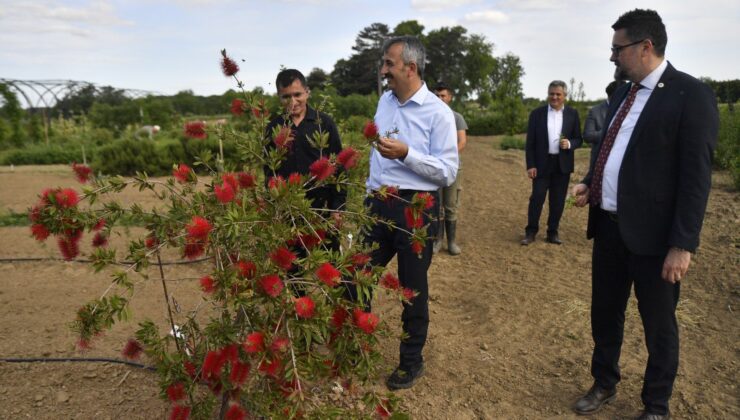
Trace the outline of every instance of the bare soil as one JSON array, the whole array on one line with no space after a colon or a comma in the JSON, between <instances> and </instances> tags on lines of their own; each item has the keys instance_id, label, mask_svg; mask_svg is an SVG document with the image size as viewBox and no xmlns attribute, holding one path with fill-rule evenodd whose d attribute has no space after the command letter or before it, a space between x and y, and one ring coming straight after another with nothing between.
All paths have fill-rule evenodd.
<instances>
[{"instance_id":1,"label":"bare soil","mask_svg":"<svg viewBox=\"0 0 740 420\"><path fill-rule=\"evenodd\" d=\"M499 151L497 137L472 137L464 151L463 200L458 230L463 254L454 258L443 251L435 257L430 271L431 319L429 338L425 351L426 375L413 389L399 392L412 418L432 419L515 418L575 418L570 405L592 384L589 369L592 346L589 321L591 243L585 239L586 210L567 208L561 226L562 247L539 240L526 248L519 245L525 223L530 184L526 177L523 151ZM684 281L678 310L681 338L681 361L671 406L675 418L740 418L738 382L740 346L740 278L738 269L740 240L740 201L726 174L716 172L699 250ZM54 261L8 261L26 257L59 257L53 240L42 247L30 237L27 227L0 227L0 358L78 357L74 336L67 327L79 305L102 294L110 279L81 263ZM165 418L169 405L160 399L156 375L144 370L106 363L0 363L0 419L64 419ZM647 356L634 297L628 310L621 364L624 373L617 399L592 419L628 419L639 414L642 376ZM0 212L25 211L43 188L51 186L77 186L67 166L0 168ZM166 309L161 305L159 283L149 280L137 286L132 323L120 324L97 341L87 357L117 357L139 320L149 318L165 326ZM185 309L197 303L200 295L197 288L198 265L167 267L170 291ZM386 300L373 307L392 327L400 325L400 304ZM397 339L382 341L387 373L397 364ZM586 169L588 150L578 150L575 179L580 179ZM124 195L127 201L142 201L142 197L133 191ZM122 246L125 238L113 238L113 246ZM382 389L383 377L370 386Z\"/></svg>"}]
</instances>

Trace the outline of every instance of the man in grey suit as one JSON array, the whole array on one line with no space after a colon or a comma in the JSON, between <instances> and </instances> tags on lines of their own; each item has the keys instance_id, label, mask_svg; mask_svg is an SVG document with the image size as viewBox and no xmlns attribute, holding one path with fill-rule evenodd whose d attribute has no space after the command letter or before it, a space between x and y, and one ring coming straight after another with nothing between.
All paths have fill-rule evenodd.
<instances>
[{"instance_id":1,"label":"man in grey suit","mask_svg":"<svg viewBox=\"0 0 740 420\"><path fill-rule=\"evenodd\" d=\"M620 86L625 83L621 81L613 81L606 86L607 100L592 107L589 111L585 122L583 136L584 141L594 147L600 140L607 112L612 95L618 86Z\"/></svg>"}]
</instances>

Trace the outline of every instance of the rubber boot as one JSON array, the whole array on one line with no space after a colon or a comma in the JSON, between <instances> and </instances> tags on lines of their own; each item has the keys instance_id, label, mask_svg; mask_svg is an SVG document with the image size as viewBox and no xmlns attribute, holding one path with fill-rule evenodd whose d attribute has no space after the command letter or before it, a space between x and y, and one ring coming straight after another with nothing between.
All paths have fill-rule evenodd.
<instances>
[{"instance_id":1,"label":"rubber boot","mask_svg":"<svg viewBox=\"0 0 740 420\"><path fill-rule=\"evenodd\" d=\"M459 255L461 252L461 248L455 243L456 235L456 221L449 221L445 220L445 229L447 233L447 237L448 251L450 255Z\"/></svg>"},{"instance_id":2,"label":"rubber boot","mask_svg":"<svg viewBox=\"0 0 740 420\"><path fill-rule=\"evenodd\" d=\"M443 244L444 234L444 227L442 223L440 223L439 226L437 237L434 242L433 245L433 252L434 254L438 253L441 249Z\"/></svg>"}]
</instances>

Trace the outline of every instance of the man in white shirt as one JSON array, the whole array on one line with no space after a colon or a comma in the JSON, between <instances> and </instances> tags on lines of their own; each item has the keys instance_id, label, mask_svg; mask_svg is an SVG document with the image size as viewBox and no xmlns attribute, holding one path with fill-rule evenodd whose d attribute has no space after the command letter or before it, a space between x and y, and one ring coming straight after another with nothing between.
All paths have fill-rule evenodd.
<instances>
[{"instance_id":1,"label":"man in white shirt","mask_svg":"<svg viewBox=\"0 0 740 420\"><path fill-rule=\"evenodd\" d=\"M383 222L372 227L365 237L365 243L376 243L380 246L372 253L372 264L384 266L396 255L398 260L398 276L402 286L413 290L418 294L408 304L404 303L402 316L403 330L407 337L400 342L400 364L385 383L391 390L411 387L424 372L422 352L426 339L429 320L427 271L432 259L432 243L438 229L437 219L439 206L437 189L454 183L458 167L457 137L454 118L451 109L428 89L422 78L425 61L424 47L416 37L404 36L387 40L384 45L381 72L390 89L380 97L374 121L381 136L370 156L370 173L366 184L369 194L366 204L374 216L393 222L399 228L391 229ZM427 227L427 240L421 249L413 249L407 221L404 215L404 201L410 201L414 194L427 193L434 197L434 205L423 214L423 222ZM382 198L378 192L385 187L398 188L398 199Z\"/></svg>"},{"instance_id":2,"label":"man in white shirt","mask_svg":"<svg viewBox=\"0 0 740 420\"><path fill-rule=\"evenodd\" d=\"M529 200L528 213L528 220L522 245L528 245L534 241L539 228L539 220L546 195L549 194L549 210L546 241L558 245L562 244L558 231L560 219L563 213L570 175L574 169L574 160L573 151L582 144L579 115L575 109L564 105L568 88L564 81L553 80L548 87L548 105L537 108L530 113L525 148L526 155L527 175L532 181L532 192Z\"/></svg>"},{"instance_id":3,"label":"man in white shirt","mask_svg":"<svg viewBox=\"0 0 740 420\"><path fill-rule=\"evenodd\" d=\"M573 188L577 207L590 203L587 236L593 238L591 323L594 342L591 371L594 383L589 391L575 403L574 410L580 414L594 413L616 397L616 386L621 379L619 365L626 307L633 284L644 329L648 358L641 397L645 408L639 419L646 420L669 419L669 403L678 366L679 339L675 310L679 298L680 282L686 275L693 251L697 248L711 182L711 156L716 143L719 123L715 97L710 88L696 79L673 68L664 57L667 35L661 18L655 11L636 9L622 15L614 24L611 61L616 65L615 79L632 82L616 90L607 114L608 128L600 141L589 171L584 180Z\"/></svg>"}]
</instances>

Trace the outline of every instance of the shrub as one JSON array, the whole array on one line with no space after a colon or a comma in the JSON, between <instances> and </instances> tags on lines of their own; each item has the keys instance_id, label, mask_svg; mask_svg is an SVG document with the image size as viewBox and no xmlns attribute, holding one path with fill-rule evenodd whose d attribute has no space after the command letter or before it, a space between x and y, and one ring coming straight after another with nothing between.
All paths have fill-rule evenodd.
<instances>
[{"instance_id":1,"label":"shrub","mask_svg":"<svg viewBox=\"0 0 740 420\"><path fill-rule=\"evenodd\" d=\"M524 138L517 136L513 136L509 135L502 138L500 145L500 148L503 150L513 149L520 150L524 150L526 142Z\"/></svg>"},{"instance_id":2,"label":"shrub","mask_svg":"<svg viewBox=\"0 0 740 420\"><path fill-rule=\"evenodd\" d=\"M714 160L715 164L720 168L729 170L734 182L735 188L740 190L740 113L732 107L722 105L720 108L720 122L717 147L715 151Z\"/></svg>"},{"instance_id":3,"label":"shrub","mask_svg":"<svg viewBox=\"0 0 740 420\"><path fill-rule=\"evenodd\" d=\"M5 165L35 165L58 164L68 164L72 162L83 162L82 149L78 147L71 147L36 145L26 148L12 149L4 152L0 164ZM91 158L92 150L89 149L87 157Z\"/></svg>"},{"instance_id":4,"label":"shrub","mask_svg":"<svg viewBox=\"0 0 740 420\"><path fill-rule=\"evenodd\" d=\"M169 167L164 167L161 157L157 152L154 143L149 141L135 140L128 139L118 141L106 146L99 148L96 153L92 165L95 171L110 175L133 175L139 172L145 172L150 175L160 175L168 172L171 167L171 162Z\"/></svg>"}]
</instances>

